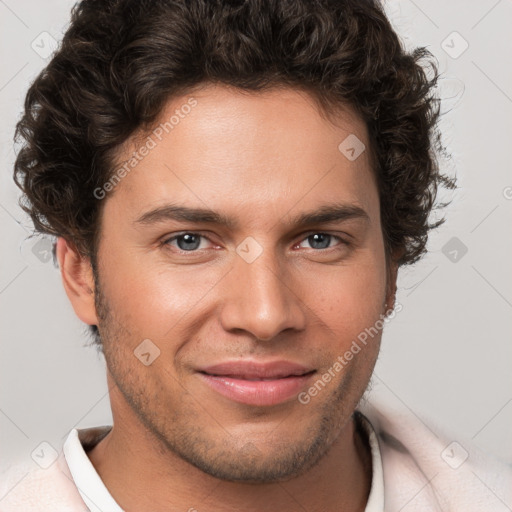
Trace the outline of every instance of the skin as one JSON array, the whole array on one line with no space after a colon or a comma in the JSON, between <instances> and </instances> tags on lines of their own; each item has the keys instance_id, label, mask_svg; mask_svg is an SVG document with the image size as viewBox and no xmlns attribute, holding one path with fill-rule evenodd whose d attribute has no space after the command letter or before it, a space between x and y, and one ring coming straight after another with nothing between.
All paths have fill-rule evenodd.
<instances>
[{"instance_id":1,"label":"skin","mask_svg":"<svg viewBox=\"0 0 512 512\"><path fill-rule=\"evenodd\" d=\"M77 252L71 243L60 237L57 250L64 286L79 319L98 326L103 340L114 429L87 454L112 495L125 511L202 510L363 511L371 485L371 459L367 442L354 427L352 415L370 380L380 346L380 332L305 406L295 398L273 406L252 406L234 402L208 387L197 374L197 367L231 359L265 361L285 358L317 370L310 386L328 370L364 329L371 326L394 305L397 266L386 260L380 218L378 193L367 150L350 162L337 147L351 133L369 146L366 126L348 105L331 124L306 92L288 89L251 93L209 84L193 92L197 104L116 187L103 203L96 281L89 261ZM208 208L233 218L238 226L165 220L150 225L135 222L142 214L170 202L190 207ZM334 203L360 207L367 216L305 226L292 224L294 216ZM249 235L257 241L263 253L250 264L236 253L237 248ZM135 348L149 338L161 354L147 367L134 354ZM165 121L190 98L190 94L170 100L160 118ZM195 245L178 240L163 242L186 231L203 235ZM124 162L140 144L141 137L120 149L118 162ZM311 238L316 232L334 235L317 243Z\"/></svg>"}]
</instances>

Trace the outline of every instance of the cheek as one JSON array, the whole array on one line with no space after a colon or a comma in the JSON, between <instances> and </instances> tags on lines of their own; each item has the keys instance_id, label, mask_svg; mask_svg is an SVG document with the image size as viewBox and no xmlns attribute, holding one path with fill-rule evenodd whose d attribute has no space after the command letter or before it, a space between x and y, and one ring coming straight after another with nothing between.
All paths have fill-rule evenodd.
<instances>
[{"instance_id":1,"label":"cheek","mask_svg":"<svg viewBox=\"0 0 512 512\"><path fill-rule=\"evenodd\" d=\"M370 258L366 264L351 268L333 269L330 279L324 279L323 293L317 295L319 300L313 305L316 316L321 319L324 325L322 327L324 335L319 337L321 341L316 348L318 352L322 352L322 371L334 373L333 381L339 383L340 379L345 382L344 386L360 388L365 386L376 360L380 345L383 307L386 283L384 263L377 258ZM337 368L332 367L338 361Z\"/></svg>"},{"instance_id":2,"label":"cheek","mask_svg":"<svg viewBox=\"0 0 512 512\"><path fill-rule=\"evenodd\" d=\"M181 320L201 310L202 304L208 301L209 295L216 292L216 287L228 269L193 265L171 266L164 261L152 262L152 258L127 254L117 257L113 254L104 260L103 269L103 291L108 300L109 306L119 320L128 325L133 333L145 337L161 338Z\"/></svg>"},{"instance_id":3,"label":"cheek","mask_svg":"<svg viewBox=\"0 0 512 512\"><path fill-rule=\"evenodd\" d=\"M315 308L327 322L330 325L339 327L344 332L349 332L354 328L363 328L376 320L383 311L383 304L385 299L386 281L384 264L376 260L371 260L368 264L332 269L330 273L323 278L317 275L309 284L311 295L315 297Z\"/></svg>"},{"instance_id":4,"label":"cheek","mask_svg":"<svg viewBox=\"0 0 512 512\"><path fill-rule=\"evenodd\" d=\"M321 319L323 325L319 328L323 335L318 337L316 352L322 354L320 375L330 380L329 388L332 393L342 392L346 394L356 390L364 389L373 370L379 351L383 325L382 316L386 282L382 267L376 261L371 264L352 269L339 269L331 278L314 310L317 317Z\"/></svg>"}]
</instances>

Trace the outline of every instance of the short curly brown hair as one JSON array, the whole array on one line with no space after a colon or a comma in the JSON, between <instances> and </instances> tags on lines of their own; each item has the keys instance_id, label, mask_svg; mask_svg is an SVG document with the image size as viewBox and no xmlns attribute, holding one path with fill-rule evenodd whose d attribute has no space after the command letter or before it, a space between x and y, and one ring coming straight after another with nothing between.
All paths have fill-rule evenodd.
<instances>
[{"instance_id":1,"label":"short curly brown hair","mask_svg":"<svg viewBox=\"0 0 512 512\"><path fill-rule=\"evenodd\" d=\"M431 54L424 46L407 53L377 0L84 0L73 6L71 23L56 54L27 91L24 114L17 126L15 140L23 142L15 163L14 180L24 193L20 205L31 216L37 231L66 238L94 262L99 236L102 203L92 192L106 182L113 173L116 152L131 135L151 127L168 100L201 84L220 83L255 92L278 86L305 88L329 114L341 105L351 104L367 125L380 195L382 226L387 256L398 249L400 265L413 263L424 254L429 230L443 222L428 223L440 184L454 189L455 181L440 173L436 151L441 145L437 123L441 104L433 93L439 75ZM432 71L431 78L421 62L424 58Z\"/></svg>"}]
</instances>

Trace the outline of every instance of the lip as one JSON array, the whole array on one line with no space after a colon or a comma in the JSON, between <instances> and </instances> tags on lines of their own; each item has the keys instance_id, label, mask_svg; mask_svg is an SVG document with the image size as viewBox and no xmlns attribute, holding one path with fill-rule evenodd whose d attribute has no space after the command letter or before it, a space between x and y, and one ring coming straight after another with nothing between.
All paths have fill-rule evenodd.
<instances>
[{"instance_id":1,"label":"lip","mask_svg":"<svg viewBox=\"0 0 512 512\"><path fill-rule=\"evenodd\" d=\"M198 375L210 388L227 398L236 402L256 406L267 406L276 405L296 397L299 392L305 387L315 370L299 364L288 361L278 361L263 363L252 361L229 361L198 369Z\"/></svg>"}]
</instances>

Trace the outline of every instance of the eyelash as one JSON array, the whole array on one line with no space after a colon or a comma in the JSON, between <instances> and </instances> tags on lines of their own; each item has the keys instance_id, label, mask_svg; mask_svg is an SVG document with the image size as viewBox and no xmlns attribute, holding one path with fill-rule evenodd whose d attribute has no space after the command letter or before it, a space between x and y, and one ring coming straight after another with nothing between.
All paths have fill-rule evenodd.
<instances>
[{"instance_id":1,"label":"eyelash","mask_svg":"<svg viewBox=\"0 0 512 512\"><path fill-rule=\"evenodd\" d=\"M347 241L339 236L327 232L319 231L313 231L302 235L303 237L298 243L294 244L294 246L298 245L308 238L313 235L318 234L326 235L335 239L340 242L337 246L330 247L323 249L317 249L311 248L312 251L319 252L326 252L330 250L334 249L339 246L349 247L351 244ZM169 243L185 235L194 235L208 240L213 243L208 237L198 232L190 231L186 231L174 235L170 237L163 240L160 244L165 248L171 247ZM177 254L181 255L184 254L190 255L191 254L196 254L200 253L201 249L186 251L176 248Z\"/></svg>"}]
</instances>

